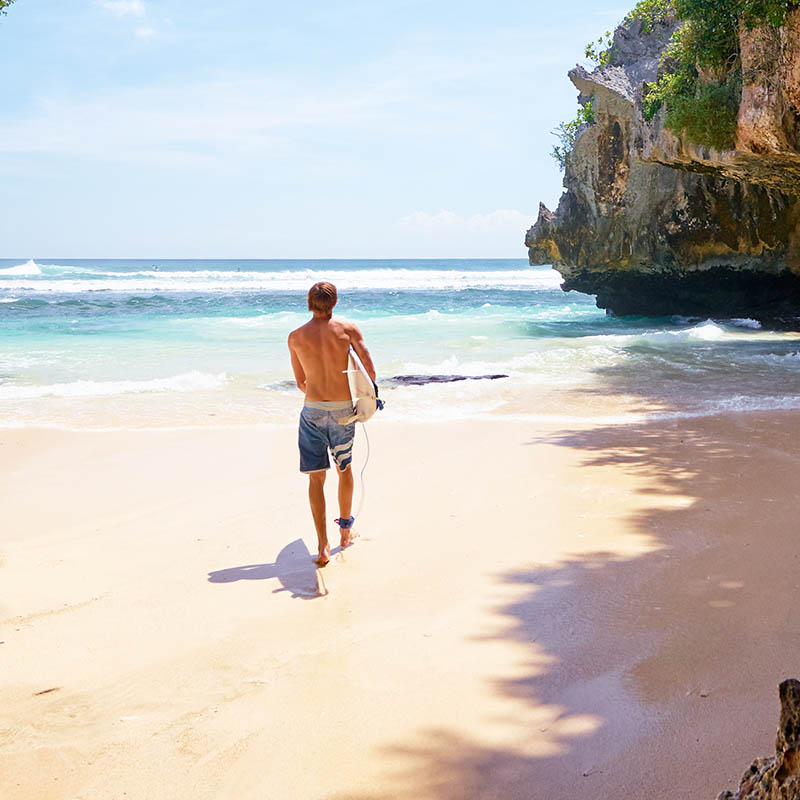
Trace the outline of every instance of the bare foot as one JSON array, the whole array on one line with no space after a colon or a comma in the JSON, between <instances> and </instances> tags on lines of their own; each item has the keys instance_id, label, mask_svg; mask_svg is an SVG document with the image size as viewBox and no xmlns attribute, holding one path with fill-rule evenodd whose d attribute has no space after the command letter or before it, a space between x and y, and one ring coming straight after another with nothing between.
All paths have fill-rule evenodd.
<instances>
[{"instance_id":1,"label":"bare foot","mask_svg":"<svg viewBox=\"0 0 800 800\"><path fill-rule=\"evenodd\" d=\"M318 557L314 559L314 563L318 565L316 566L322 567L326 566L330 560L330 552L329 547L326 546L320 550Z\"/></svg>"},{"instance_id":2,"label":"bare foot","mask_svg":"<svg viewBox=\"0 0 800 800\"><path fill-rule=\"evenodd\" d=\"M346 529L340 528L340 544L342 548L348 547L353 544L356 537L351 529Z\"/></svg>"}]
</instances>

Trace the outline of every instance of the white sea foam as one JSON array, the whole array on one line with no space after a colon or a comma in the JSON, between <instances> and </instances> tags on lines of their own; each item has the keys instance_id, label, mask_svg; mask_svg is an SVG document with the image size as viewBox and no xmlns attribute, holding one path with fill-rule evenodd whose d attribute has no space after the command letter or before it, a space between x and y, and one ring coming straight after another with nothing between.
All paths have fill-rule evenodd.
<instances>
[{"instance_id":1,"label":"white sea foam","mask_svg":"<svg viewBox=\"0 0 800 800\"><path fill-rule=\"evenodd\" d=\"M628 347L636 345L673 345L686 342L718 341L728 339L732 341L741 341L749 337L763 339L765 335L760 332L727 331L721 326L708 320L692 327L678 330L664 330L646 331L629 334L602 334L584 338L599 340L620 347ZM776 338L787 334L771 335Z\"/></svg>"},{"instance_id":2,"label":"white sea foam","mask_svg":"<svg viewBox=\"0 0 800 800\"><path fill-rule=\"evenodd\" d=\"M0 429L20 430L33 428L71 432L100 434L132 431L149 434L167 434L171 432L188 431L240 431L244 429L249 430L272 430L296 426L296 415L291 421L269 422L261 422L257 423L249 422L225 424L209 424L205 422L189 425L117 425L113 426L81 425L63 422L39 421L32 422L28 421L7 419L0 419Z\"/></svg>"},{"instance_id":3,"label":"white sea foam","mask_svg":"<svg viewBox=\"0 0 800 800\"><path fill-rule=\"evenodd\" d=\"M739 327L754 329L761 329L761 323L755 319L747 318L737 318L729 320L729 324Z\"/></svg>"},{"instance_id":4,"label":"white sea foam","mask_svg":"<svg viewBox=\"0 0 800 800\"><path fill-rule=\"evenodd\" d=\"M241 329L246 332L252 330L278 330L283 332L299 325L308 320L308 312L297 312L281 311L246 317L228 317L176 318L169 321L170 327L190 330L194 328L202 329L205 333L211 330L220 331Z\"/></svg>"},{"instance_id":5,"label":"white sea foam","mask_svg":"<svg viewBox=\"0 0 800 800\"><path fill-rule=\"evenodd\" d=\"M800 367L800 352L789 352L791 353L780 354L766 353L753 355L748 357L747 361L764 364L771 366L775 366L795 369Z\"/></svg>"},{"instance_id":6,"label":"white sea foam","mask_svg":"<svg viewBox=\"0 0 800 800\"><path fill-rule=\"evenodd\" d=\"M8 298L0 298L0 303L12 303L19 302L19 298L10 297Z\"/></svg>"},{"instance_id":7,"label":"white sea foam","mask_svg":"<svg viewBox=\"0 0 800 800\"><path fill-rule=\"evenodd\" d=\"M13 276L36 276L42 274L42 269L32 260L30 260L24 264L6 268L0 269L0 276L4 276L8 275Z\"/></svg>"},{"instance_id":8,"label":"white sea foam","mask_svg":"<svg viewBox=\"0 0 800 800\"><path fill-rule=\"evenodd\" d=\"M711 402L707 407L709 414L764 411L800 409L800 396L796 395L766 396L753 396L737 395L729 397L719 398Z\"/></svg>"},{"instance_id":9,"label":"white sea foam","mask_svg":"<svg viewBox=\"0 0 800 800\"><path fill-rule=\"evenodd\" d=\"M397 364L395 371L404 374L440 374L474 376L489 374L504 374L538 383L571 383L584 378L599 367L613 366L626 358L625 352L620 348L597 343L583 344L580 339L568 340L551 340L528 352L494 359L473 359L466 354L462 356L452 355L443 360L427 361L412 359ZM594 337L586 337L591 341Z\"/></svg>"},{"instance_id":10,"label":"white sea foam","mask_svg":"<svg viewBox=\"0 0 800 800\"><path fill-rule=\"evenodd\" d=\"M725 333L723 328L709 320L691 329L687 333L690 338L705 341L716 341L724 337Z\"/></svg>"},{"instance_id":11,"label":"white sea foam","mask_svg":"<svg viewBox=\"0 0 800 800\"><path fill-rule=\"evenodd\" d=\"M554 270L533 269L484 271L382 268L359 270L285 270L268 272L203 270L114 272L55 265L38 265L31 261L26 264L0 270L0 287L16 291L33 291L45 293L78 293L86 291L101 291L135 293L193 292L197 293L275 291L306 291L309 285L321 280L330 280L341 290L400 290L457 291L469 289L500 289L522 291L557 289L562 279ZM84 278L69 277L75 274L88 276Z\"/></svg>"},{"instance_id":12,"label":"white sea foam","mask_svg":"<svg viewBox=\"0 0 800 800\"><path fill-rule=\"evenodd\" d=\"M116 381L102 381L82 380L66 383L39 385L0 385L0 400L20 400L47 397L105 397L133 393L156 392L187 392L222 388L227 383L227 376L223 374L214 375L197 371L192 371L168 378L137 381L132 380Z\"/></svg>"}]
</instances>

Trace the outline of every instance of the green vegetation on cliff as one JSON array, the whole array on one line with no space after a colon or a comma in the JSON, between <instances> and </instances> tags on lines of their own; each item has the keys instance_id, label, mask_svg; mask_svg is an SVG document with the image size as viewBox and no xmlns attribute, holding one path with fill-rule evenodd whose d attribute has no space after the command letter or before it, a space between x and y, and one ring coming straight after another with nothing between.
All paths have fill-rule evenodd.
<instances>
[{"instance_id":1,"label":"green vegetation on cliff","mask_svg":"<svg viewBox=\"0 0 800 800\"><path fill-rule=\"evenodd\" d=\"M800 5L800 0L640 0L624 19L623 24L640 20L642 35L651 35L659 24L673 20L684 21L673 35L662 56L657 80L647 85L643 102L644 118L649 121L664 107L664 125L691 143L720 150L733 149L742 84L739 32L740 25L750 29L763 24L777 28L785 24L788 13ZM581 126L594 121L593 111L588 104L590 119L583 118L584 110L580 110L575 120L562 124L553 132L560 141L551 152L562 168L568 163L568 157ZM607 33L586 47L586 57L601 67L615 62L611 36Z\"/></svg>"},{"instance_id":2,"label":"green vegetation on cliff","mask_svg":"<svg viewBox=\"0 0 800 800\"><path fill-rule=\"evenodd\" d=\"M595 120L593 103L590 99L585 105L579 108L575 119L560 124L552 133L557 137L559 144L552 147L551 156L557 161L563 170L569 162L569 156L573 148L578 135L583 126L593 124Z\"/></svg>"},{"instance_id":3,"label":"green vegetation on cliff","mask_svg":"<svg viewBox=\"0 0 800 800\"><path fill-rule=\"evenodd\" d=\"M657 81L649 84L643 102L643 112L646 120L652 119L662 106L666 105L665 126L677 134L682 134L692 143L720 150L733 148L741 89L741 75L736 28L730 30L725 26L719 28L711 26L708 33L690 21L677 30L662 56L660 75ZM713 80L702 80L700 70L711 76ZM676 0L676 8L684 0Z\"/></svg>"},{"instance_id":4,"label":"green vegetation on cliff","mask_svg":"<svg viewBox=\"0 0 800 800\"><path fill-rule=\"evenodd\" d=\"M0 0L0 14L6 14L6 8L14 2L14 0Z\"/></svg>"},{"instance_id":5,"label":"green vegetation on cliff","mask_svg":"<svg viewBox=\"0 0 800 800\"><path fill-rule=\"evenodd\" d=\"M585 52L585 57L589 60L594 62L599 66L605 66L610 63L613 54L612 41L612 35L610 31L606 31L604 35L586 45Z\"/></svg>"},{"instance_id":6,"label":"green vegetation on cliff","mask_svg":"<svg viewBox=\"0 0 800 800\"><path fill-rule=\"evenodd\" d=\"M647 34L652 32L657 23L664 21L668 16L674 13L673 3L672 0L640 0L631 12L627 14L622 23L628 23L636 19L641 20L641 32Z\"/></svg>"},{"instance_id":7,"label":"green vegetation on cliff","mask_svg":"<svg viewBox=\"0 0 800 800\"><path fill-rule=\"evenodd\" d=\"M750 28L763 24L779 27L785 23L787 14L800 4L800 0L642 0L630 15L650 20L650 26L671 14L686 22L674 34L662 57L660 75L656 81L649 84L643 103L645 119L652 119L662 106L666 107L665 126L693 143L721 150L733 148L742 83L739 35L740 24Z\"/></svg>"}]
</instances>

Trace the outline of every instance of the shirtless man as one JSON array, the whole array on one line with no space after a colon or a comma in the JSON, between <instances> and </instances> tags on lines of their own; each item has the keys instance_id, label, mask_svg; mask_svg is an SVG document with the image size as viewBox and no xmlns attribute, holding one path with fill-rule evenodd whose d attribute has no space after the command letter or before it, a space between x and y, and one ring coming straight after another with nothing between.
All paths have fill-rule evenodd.
<instances>
[{"instance_id":1,"label":"shirtless man","mask_svg":"<svg viewBox=\"0 0 800 800\"><path fill-rule=\"evenodd\" d=\"M297 387L306 394L299 425L300 471L309 475L309 501L318 539L318 556L314 561L320 566L325 566L331 558L327 535L324 487L326 472L330 465L328 450L332 453L338 469L338 494L341 546L345 547L352 543L351 529L354 521L351 512L354 482L351 465L355 423L339 424L354 412L347 376L349 347L353 347L374 382L375 378L374 366L360 331L354 323L332 318L332 310L337 301L337 289L331 283L319 282L308 291L308 308L313 315L311 320L291 333L287 339Z\"/></svg>"}]
</instances>

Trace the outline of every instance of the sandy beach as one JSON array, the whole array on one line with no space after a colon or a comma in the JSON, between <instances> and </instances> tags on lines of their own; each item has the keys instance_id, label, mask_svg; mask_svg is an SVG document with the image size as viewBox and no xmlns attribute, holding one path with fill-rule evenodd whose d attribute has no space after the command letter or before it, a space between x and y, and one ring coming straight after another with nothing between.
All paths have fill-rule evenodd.
<instances>
[{"instance_id":1,"label":"sandy beach","mask_svg":"<svg viewBox=\"0 0 800 800\"><path fill-rule=\"evenodd\" d=\"M753 760L774 755L783 695L777 759L749 774L764 796L800 792L800 637L794 612L800 586L800 2L478 3L171 3L152 0L93 0L77 4L0 0L0 57L6 60L0 164L5 191L0 237L0 800L712 800L736 790ZM317 471L325 447L348 464L352 415L381 410L359 431L340 513L335 470L326 479L329 552L318 542L298 450L298 417L303 407L304 467ZM341 547L336 517L356 515L353 546ZM320 480L310 481L315 520L320 525Z\"/></svg>"},{"instance_id":2,"label":"sandy beach","mask_svg":"<svg viewBox=\"0 0 800 800\"><path fill-rule=\"evenodd\" d=\"M370 424L371 453L357 543L318 572L310 560L315 544L303 479L296 471L294 427L100 433L29 430L0 432L2 470L0 760L4 799L22 800L138 798L440 798L711 797L734 784L753 757L771 753L777 718L776 683L798 673L800 651L791 609L797 592L796 472L800 463L796 411L573 428L511 421L430 425Z\"/></svg>"}]
</instances>

